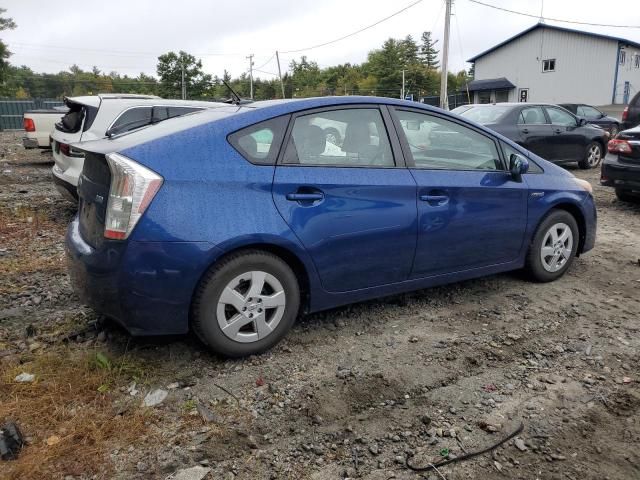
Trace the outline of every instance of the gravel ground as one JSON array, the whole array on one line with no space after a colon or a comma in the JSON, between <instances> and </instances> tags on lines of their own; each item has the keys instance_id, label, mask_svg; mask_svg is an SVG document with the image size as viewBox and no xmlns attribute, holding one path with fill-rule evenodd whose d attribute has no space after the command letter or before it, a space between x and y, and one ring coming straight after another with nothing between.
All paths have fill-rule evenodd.
<instances>
[{"instance_id":1,"label":"gravel ground","mask_svg":"<svg viewBox=\"0 0 640 480\"><path fill-rule=\"evenodd\" d=\"M133 441L111 436L98 445L95 463L65 470L63 458L47 458L42 478L164 478L182 469L199 466L208 479L437 479L640 479L640 206L618 202L611 190L598 186L598 171L572 171L593 184L599 212L597 248L577 260L563 280L548 284L529 283L515 272L358 304L302 318L283 342L266 355L231 361L211 356L192 336L135 340L80 305L71 290L64 266L63 234L75 208L59 196L50 182L51 153L22 150L19 133L2 133L0 143L0 401L17 394L14 373L34 370L40 356L73 352L102 352L115 363L124 358L143 367L145 376L119 377L105 397L116 412L124 404L150 412L138 437ZM490 453L420 474L407 470L406 463L425 465L489 446L515 430L522 422L524 429L517 437ZM38 422L27 420L30 402L14 417L29 440L21 455L56 436L65 441L64 431L39 431ZM140 406L147 393L160 388L169 394L155 407ZM82 409L75 390L71 387L63 401ZM10 478L16 478L21 459L6 463Z\"/></svg>"}]
</instances>

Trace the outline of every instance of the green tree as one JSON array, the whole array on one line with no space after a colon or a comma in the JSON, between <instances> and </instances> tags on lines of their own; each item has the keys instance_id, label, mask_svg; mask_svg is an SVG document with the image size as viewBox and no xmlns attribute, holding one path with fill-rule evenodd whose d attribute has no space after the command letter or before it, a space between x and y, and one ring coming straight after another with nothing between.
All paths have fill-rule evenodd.
<instances>
[{"instance_id":1,"label":"green tree","mask_svg":"<svg viewBox=\"0 0 640 480\"><path fill-rule=\"evenodd\" d=\"M419 55L422 62L426 67L434 70L439 68L439 62L438 58L439 50L436 49L435 46L438 40L432 40L431 36L431 32L426 31L422 33L421 40L421 44L419 48Z\"/></svg>"},{"instance_id":2,"label":"green tree","mask_svg":"<svg viewBox=\"0 0 640 480\"><path fill-rule=\"evenodd\" d=\"M181 50L177 55L175 52L169 52L158 57L157 72L159 79L159 95L166 98L181 98L182 78L182 71L184 68L184 75L186 86L187 98L200 98L211 96L213 92L213 79L211 75L204 73L201 60L197 59L193 56Z\"/></svg>"},{"instance_id":3,"label":"green tree","mask_svg":"<svg viewBox=\"0 0 640 480\"><path fill-rule=\"evenodd\" d=\"M0 40L0 84L3 84L5 81L7 72L9 66L8 59L11 55L7 45ZM0 31L9 30L15 29L17 25L14 22L11 18L3 16L7 9L0 8Z\"/></svg>"}]
</instances>

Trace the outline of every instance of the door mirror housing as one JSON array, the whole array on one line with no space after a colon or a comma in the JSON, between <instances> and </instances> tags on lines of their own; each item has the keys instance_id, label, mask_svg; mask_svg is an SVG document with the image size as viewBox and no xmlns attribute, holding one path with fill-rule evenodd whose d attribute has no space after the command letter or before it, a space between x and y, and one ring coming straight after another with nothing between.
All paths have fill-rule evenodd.
<instances>
[{"instance_id":1,"label":"door mirror housing","mask_svg":"<svg viewBox=\"0 0 640 480\"><path fill-rule=\"evenodd\" d=\"M509 170L512 177L515 181L520 182L522 181L522 175L528 172L529 167L529 163L527 159L523 156L518 154L511 154L509 162Z\"/></svg>"},{"instance_id":2,"label":"door mirror housing","mask_svg":"<svg viewBox=\"0 0 640 480\"><path fill-rule=\"evenodd\" d=\"M584 118L579 118L578 121L578 126L583 126L587 124L587 120Z\"/></svg>"}]
</instances>

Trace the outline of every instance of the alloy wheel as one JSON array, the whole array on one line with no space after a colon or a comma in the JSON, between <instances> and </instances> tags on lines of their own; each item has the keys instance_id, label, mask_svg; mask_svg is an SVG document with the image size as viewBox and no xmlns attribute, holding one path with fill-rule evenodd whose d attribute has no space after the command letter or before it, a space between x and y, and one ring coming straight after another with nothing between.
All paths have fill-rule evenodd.
<instances>
[{"instance_id":1,"label":"alloy wheel","mask_svg":"<svg viewBox=\"0 0 640 480\"><path fill-rule=\"evenodd\" d=\"M600 162L602 156L602 152L600 146L596 144L592 144L587 153L587 160L589 167L593 167L597 166Z\"/></svg>"},{"instance_id":2,"label":"alloy wheel","mask_svg":"<svg viewBox=\"0 0 640 480\"><path fill-rule=\"evenodd\" d=\"M264 339L277 327L283 316L286 304L286 293L280 281L271 274L261 271L249 271L234 278L223 289L217 304L216 315L219 327L227 337L237 342L244 343L254 342Z\"/></svg>"},{"instance_id":3,"label":"alloy wheel","mask_svg":"<svg viewBox=\"0 0 640 480\"><path fill-rule=\"evenodd\" d=\"M543 268L547 271L553 273L558 271L564 267L571 257L573 249L573 233L570 227L564 223L556 223L549 228L544 236L540 253Z\"/></svg>"}]
</instances>

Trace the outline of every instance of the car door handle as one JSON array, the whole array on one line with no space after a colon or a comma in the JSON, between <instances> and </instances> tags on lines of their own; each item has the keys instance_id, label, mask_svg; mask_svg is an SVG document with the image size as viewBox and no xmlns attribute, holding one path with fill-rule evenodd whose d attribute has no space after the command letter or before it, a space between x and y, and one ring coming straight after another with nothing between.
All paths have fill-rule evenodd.
<instances>
[{"instance_id":1,"label":"car door handle","mask_svg":"<svg viewBox=\"0 0 640 480\"><path fill-rule=\"evenodd\" d=\"M290 193L286 195L287 200L291 201L304 202L309 202L322 200L324 197L324 193L318 192L320 193Z\"/></svg>"},{"instance_id":2,"label":"car door handle","mask_svg":"<svg viewBox=\"0 0 640 480\"><path fill-rule=\"evenodd\" d=\"M527 128L523 128L522 131L522 133L527 134L529 133L529 129Z\"/></svg>"},{"instance_id":3,"label":"car door handle","mask_svg":"<svg viewBox=\"0 0 640 480\"><path fill-rule=\"evenodd\" d=\"M425 195L420 195L420 199L421 201L425 201L433 205L441 205L449 200L449 197L445 195L431 195L427 194Z\"/></svg>"},{"instance_id":4,"label":"car door handle","mask_svg":"<svg viewBox=\"0 0 640 480\"><path fill-rule=\"evenodd\" d=\"M559 128L557 128L553 131L557 134L561 134L562 132L563 131Z\"/></svg>"}]
</instances>

